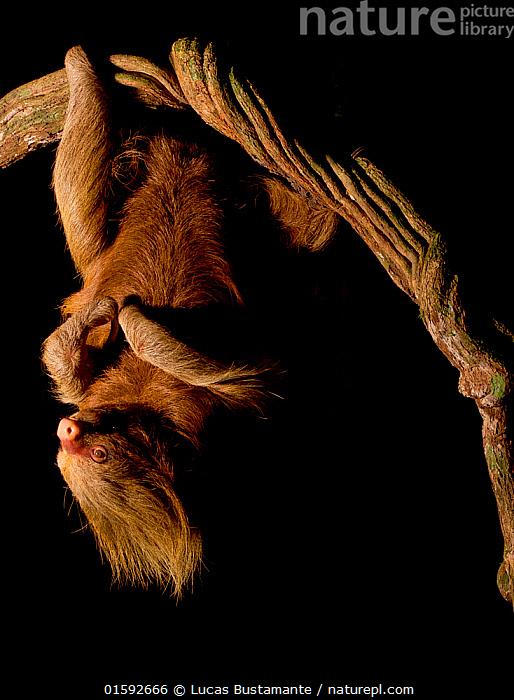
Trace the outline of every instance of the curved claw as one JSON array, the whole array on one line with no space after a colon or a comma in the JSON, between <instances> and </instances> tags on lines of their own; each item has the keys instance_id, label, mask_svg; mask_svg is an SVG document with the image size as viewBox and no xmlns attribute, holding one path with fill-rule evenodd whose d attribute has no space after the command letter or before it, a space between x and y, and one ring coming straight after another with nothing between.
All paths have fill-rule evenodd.
<instances>
[{"instance_id":1,"label":"curved claw","mask_svg":"<svg viewBox=\"0 0 514 700\"><path fill-rule=\"evenodd\" d=\"M115 74L115 79L120 83L136 89L141 100L147 104L154 106L166 105L176 108L186 108L188 104L174 72L159 66L142 57L120 54L110 55L110 61L124 72Z\"/></svg>"}]
</instances>

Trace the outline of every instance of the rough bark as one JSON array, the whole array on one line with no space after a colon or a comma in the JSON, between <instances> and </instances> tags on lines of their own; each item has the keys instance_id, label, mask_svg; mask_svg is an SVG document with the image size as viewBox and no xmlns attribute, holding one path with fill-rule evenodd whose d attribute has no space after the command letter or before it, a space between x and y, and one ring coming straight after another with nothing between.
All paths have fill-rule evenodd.
<instances>
[{"instance_id":1,"label":"rough bark","mask_svg":"<svg viewBox=\"0 0 514 700\"><path fill-rule=\"evenodd\" d=\"M5 167L24 157L30 152L48 144L59 140L69 96L69 90L65 70L62 69L13 90L0 100L0 167Z\"/></svg>"},{"instance_id":2,"label":"rough bark","mask_svg":"<svg viewBox=\"0 0 514 700\"><path fill-rule=\"evenodd\" d=\"M292 188L346 219L380 261L393 281L418 305L420 316L435 343L460 374L459 391L475 400L483 420L483 444L505 542L504 557L498 575L498 586L504 598L514 604L514 458L512 444L512 403L509 398L512 391L514 364L514 337L512 330L496 324L497 341L492 346L468 327L464 303L460 295L458 277L449 267L447 246L442 236L431 228L414 210L411 204L380 170L367 160L357 156L342 164L327 156L322 163L318 162L296 142L285 137L265 103L247 81L237 78L233 70L223 75L212 46L202 50L196 40L184 39L173 44L171 56L173 71L157 67L145 59L132 56L112 56L111 61L122 70L115 79L134 90L136 98L152 106L163 105L175 108L191 107L212 127L240 144L254 160L275 175L285 179ZM59 71L12 91L0 101L0 166L5 167L35 149L59 138L68 98L65 71Z\"/></svg>"}]
</instances>

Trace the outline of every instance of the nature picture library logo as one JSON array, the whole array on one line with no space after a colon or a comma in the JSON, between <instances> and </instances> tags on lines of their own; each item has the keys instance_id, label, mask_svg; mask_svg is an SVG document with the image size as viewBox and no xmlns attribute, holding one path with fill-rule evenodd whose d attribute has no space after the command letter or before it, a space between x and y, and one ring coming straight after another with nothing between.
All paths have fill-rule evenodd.
<instances>
[{"instance_id":1,"label":"nature picture library logo","mask_svg":"<svg viewBox=\"0 0 514 700\"><path fill-rule=\"evenodd\" d=\"M444 36L456 35L474 37L485 36L511 39L514 33L514 6L499 7L487 5L471 4L454 9L445 6L431 7L380 7L370 6L368 0L362 0L357 7L351 8L338 6L329 11L317 6L300 8L300 35L356 35L371 36L375 35L394 36L408 35L414 36L429 32Z\"/></svg>"}]
</instances>

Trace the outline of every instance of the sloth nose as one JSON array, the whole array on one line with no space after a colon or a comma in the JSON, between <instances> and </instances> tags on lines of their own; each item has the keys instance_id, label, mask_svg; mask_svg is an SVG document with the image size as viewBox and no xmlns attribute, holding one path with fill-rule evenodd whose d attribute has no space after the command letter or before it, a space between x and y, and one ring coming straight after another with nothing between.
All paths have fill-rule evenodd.
<instances>
[{"instance_id":1,"label":"sloth nose","mask_svg":"<svg viewBox=\"0 0 514 700\"><path fill-rule=\"evenodd\" d=\"M63 418L60 422L57 431L57 435L61 442L64 441L72 442L78 440L82 434L82 428L79 422L67 418Z\"/></svg>"}]
</instances>

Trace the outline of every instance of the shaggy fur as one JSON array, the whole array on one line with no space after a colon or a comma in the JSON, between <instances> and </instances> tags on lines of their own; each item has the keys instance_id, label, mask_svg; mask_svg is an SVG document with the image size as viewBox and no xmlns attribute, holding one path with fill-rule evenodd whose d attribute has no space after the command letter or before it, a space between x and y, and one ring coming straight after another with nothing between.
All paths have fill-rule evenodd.
<instances>
[{"instance_id":1,"label":"shaggy fur","mask_svg":"<svg viewBox=\"0 0 514 700\"><path fill-rule=\"evenodd\" d=\"M65 301L63 309L68 318L46 341L42 355L60 400L78 407L78 411L60 425L59 467L90 524L117 580L145 585L152 580L178 594L191 578L201 559L200 533L191 525L175 490L179 466L176 461L184 442L198 447L206 418L222 403L232 409L261 408L265 396L256 368L224 366L196 352L175 338L170 327L156 322L155 317L170 319L171 309L192 309L216 303L242 303L223 249L223 212L212 185L217 177L210 154L200 145L181 141L160 132L124 142L111 124L108 97L80 46L67 53L66 66L70 87L70 101L54 171L54 189L69 250L83 281L82 289ZM325 213L311 209L278 181L265 181L273 211L298 245L320 248L330 236L336 223ZM119 174L125 160L130 163L131 175L126 181ZM122 206L118 206L120 189L124 189Z\"/></svg>"}]
</instances>

